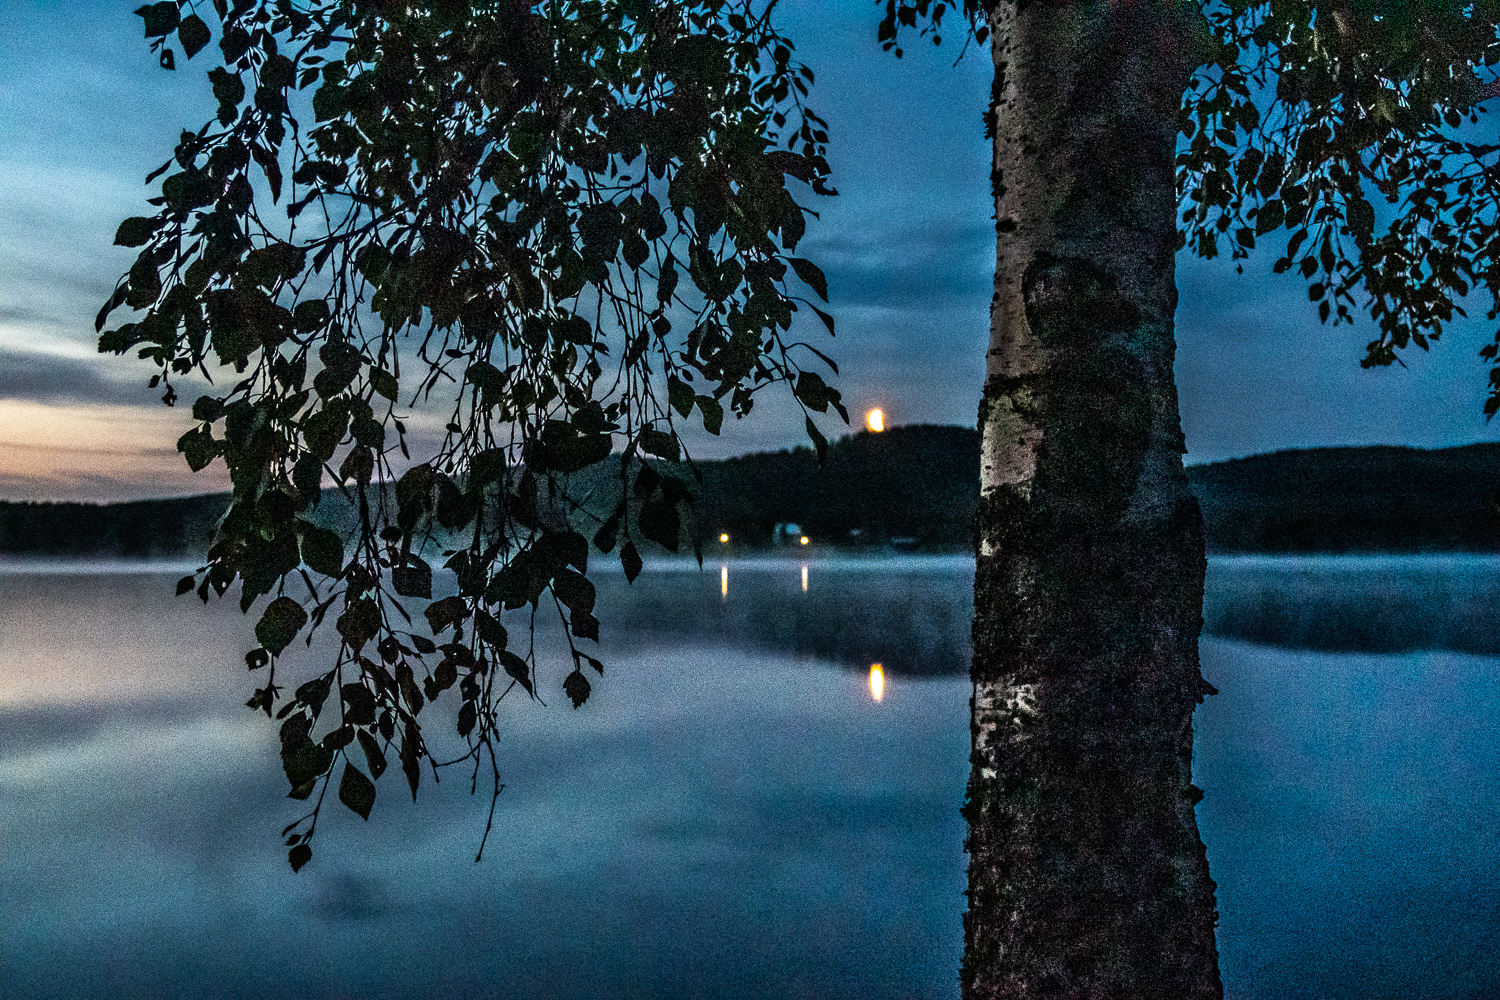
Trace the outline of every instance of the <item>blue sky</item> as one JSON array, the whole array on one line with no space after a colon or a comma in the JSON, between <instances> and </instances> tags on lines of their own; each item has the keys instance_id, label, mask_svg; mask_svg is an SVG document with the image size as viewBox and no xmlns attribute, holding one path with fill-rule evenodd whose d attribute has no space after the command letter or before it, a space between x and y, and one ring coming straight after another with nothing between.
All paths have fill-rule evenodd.
<instances>
[{"instance_id":1,"label":"blue sky","mask_svg":"<svg viewBox=\"0 0 1500 1000\"><path fill-rule=\"evenodd\" d=\"M186 410L166 410L144 383L150 372L133 360L95 355L92 317L132 255L109 244L120 218L149 212L144 175L165 160L181 127L197 128L212 110L205 75L213 48L169 74L147 52L132 2L47 2L7 0L0 7L0 499L111 499L208 491L225 485L219 472L191 475L172 445L189 420ZM825 266L840 332L831 350L844 369L839 384L853 411L881 405L892 423L973 423L982 376L993 243L986 146L980 125L991 75L987 51L975 49L955 68L958 46L912 45L901 62L878 50L875 3L783 0L778 14L817 76L813 105L829 120L838 198L825 200L801 250ZM1271 255L1259 254L1237 276L1231 264L1179 258L1178 376L1190 463L1281 448L1376 443L1440 446L1496 438L1480 415L1486 371L1475 355L1490 335L1483 321L1453 328L1431 353L1410 352L1407 369L1364 371L1357 364L1371 327L1321 327L1296 279L1270 275ZM767 404L704 449L705 457L800 443L800 419Z\"/></svg>"}]
</instances>

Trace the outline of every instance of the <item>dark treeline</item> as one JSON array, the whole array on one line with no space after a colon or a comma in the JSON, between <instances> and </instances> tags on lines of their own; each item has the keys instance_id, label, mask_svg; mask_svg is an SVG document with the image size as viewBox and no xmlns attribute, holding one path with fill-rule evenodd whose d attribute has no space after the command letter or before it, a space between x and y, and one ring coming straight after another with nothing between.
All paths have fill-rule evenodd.
<instances>
[{"instance_id":1,"label":"dark treeline","mask_svg":"<svg viewBox=\"0 0 1500 1000\"><path fill-rule=\"evenodd\" d=\"M1224 553L1500 551L1500 519L1495 502L1500 483L1500 443L1432 450L1397 447L1347 447L1284 451L1188 468L1189 479L1202 504L1209 550ZM826 467L821 471L807 448L706 463L698 518L706 535L723 530L755 547L770 543L776 523L795 522L819 542L885 545L893 539L924 549L966 549L971 546L979 461L977 432L960 427L914 426L849 436L831 446Z\"/></svg>"},{"instance_id":2,"label":"dark treeline","mask_svg":"<svg viewBox=\"0 0 1500 1000\"><path fill-rule=\"evenodd\" d=\"M163 557L202 552L216 522L228 504L224 495L206 495L184 498L108 504L0 502L0 554L78 556Z\"/></svg>"},{"instance_id":3,"label":"dark treeline","mask_svg":"<svg viewBox=\"0 0 1500 1000\"><path fill-rule=\"evenodd\" d=\"M1395 447L1331 448L1279 452L1189 468L1189 476L1202 503L1211 552L1395 552L1500 550L1500 520L1493 502L1500 482L1500 445L1484 444L1430 451ZM789 524L821 546L962 551L972 546L979 443L974 429L946 426L907 426L880 434L856 433L831 444L826 465L820 470L812 451L802 448L699 463L700 483L685 469L699 497L691 523L712 552L722 531L729 534L736 552L796 541L785 533ZM199 553L226 501L221 495L115 504L0 503L0 554L143 557ZM593 508L606 508L617 468L612 460L584 474L594 482ZM325 509L317 519L339 524L339 513Z\"/></svg>"},{"instance_id":4,"label":"dark treeline","mask_svg":"<svg viewBox=\"0 0 1500 1000\"><path fill-rule=\"evenodd\" d=\"M1397 447L1326 448L1278 452L1189 468L1188 473L1202 504L1210 549L1225 552L1500 551L1500 521L1495 502L1500 482L1500 444L1479 444L1432 450Z\"/></svg>"},{"instance_id":5,"label":"dark treeline","mask_svg":"<svg viewBox=\"0 0 1500 1000\"><path fill-rule=\"evenodd\" d=\"M756 454L704 464L701 497L694 516L710 539L722 532L754 548L772 543L776 524L795 524L817 542L844 545L883 545L891 543L927 549L966 549L971 547L978 481L979 453L977 432L969 428L925 425L893 428L883 434L857 433L831 443L825 467L819 470L814 453L807 448Z\"/></svg>"}]
</instances>

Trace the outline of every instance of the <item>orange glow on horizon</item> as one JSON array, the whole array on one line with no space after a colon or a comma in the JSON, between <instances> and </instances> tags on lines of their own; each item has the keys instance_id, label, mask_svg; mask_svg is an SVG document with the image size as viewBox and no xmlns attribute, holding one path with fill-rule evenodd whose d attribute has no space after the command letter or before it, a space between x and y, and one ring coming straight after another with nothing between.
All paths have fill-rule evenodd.
<instances>
[{"instance_id":1,"label":"orange glow on horizon","mask_svg":"<svg viewBox=\"0 0 1500 1000\"><path fill-rule=\"evenodd\" d=\"M885 679L882 663L875 663L870 666L869 681L869 690L874 701L878 703L883 700Z\"/></svg>"},{"instance_id":2,"label":"orange glow on horizon","mask_svg":"<svg viewBox=\"0 0 1500 1000\"><path fill-rule=\"evenodd\" d=\"M193 474L175 448L175 441L189 425L183 408L78 403L57 405L8 398L0 401L0 492L8 500L65 501L113 501L213 492L229 488L228 476L221 462L200 474Z\"/></svg>"}]
</instances>

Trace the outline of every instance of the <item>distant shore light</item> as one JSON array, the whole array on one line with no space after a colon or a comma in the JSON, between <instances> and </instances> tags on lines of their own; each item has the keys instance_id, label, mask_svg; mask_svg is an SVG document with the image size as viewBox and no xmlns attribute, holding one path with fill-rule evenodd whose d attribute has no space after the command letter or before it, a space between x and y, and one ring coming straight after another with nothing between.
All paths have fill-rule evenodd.
<instances>
[{"instance_id":1,"label":"distant shore light","mask_svg":"<svg viewBox=\"0 0 1500 1000\"><path fill-rule=\"evenodd\" d=\"M800 544L804 546L809 544L809 537L803 534L800 538Z\"/></svg>"},{"instance_id":2,"label":"distant shore light","mask_svg":"<svg viewBox=\"0 0 1500 1000\"><path fill-rule=\"evenodd\" d=\"M876 433L883 432L885 428L885 418L882 408L873 408L866 415L866 423L869 430Z\"/></svg>"},{"instance_id":3,"label":"distant shore light","mask_svg":"<svg viewBox=\"0 0 1500 1000\"><path fill-rule=\"evenodd\" d=\"M729 541L729 535L726 533L721 533L719 537L719 542L727 544Z\"/></svg>"},{"instance_id":4,"label":"distant shore light","mask_svg":"<svg viewBox=\"0 0 1500 1000\"><path fill-rule=\"evenodd\" d=\"M881 663L875 663L870 666L869 681L869 688L874 701L879 702L883 700L885 681L883 668Z\"/></svg>"}]
</instances>

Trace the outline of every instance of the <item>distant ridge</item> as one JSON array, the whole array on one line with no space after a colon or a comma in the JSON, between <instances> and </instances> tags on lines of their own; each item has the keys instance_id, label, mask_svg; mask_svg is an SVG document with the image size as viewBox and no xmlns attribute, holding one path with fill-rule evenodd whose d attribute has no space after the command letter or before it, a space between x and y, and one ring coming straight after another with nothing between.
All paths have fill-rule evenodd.
<instances>
[{"instance_id":1,"label":"distant ridge","mask_svg":"<svg viewBox=\"0 0 1500 1000\"><path fill-rule=\"evenodd\" d=\"M1500 444L1487 443L1431 450L1388 446L1320 448L1282 451L1188 468L1188 475L1201 501L1212 550L1232 552L1500 551L1500 521L1495 502L1500 485Z\"/></svg>"},{"instance_id":2,"label":"distant ridge","mask_svg":"<svg viewBox=\"0 0 1500 1000\"><path fill-rule=\"evenodd\" d=\"M1500 443L1431 450L1382 446L1289 450L1187 468L1203 508L1209 548L1215 552L1307 553L1500 551L1500 520L1493 501L1500 486ZM978 435L972 428L913 424L877 434L857 432L832 443L821 471L810 449L800 448L698 463L703 477L695 516L697 531L707 540L728 532L737 551L771 546L777 525L794 524L821 546L963 551L971 546L977 487ZM222 494L105 505L0 502L0 555L154 557L198 552L227 500ZM605 493L614 488L613 464L584 472ZM597 493L591 507L609 499Z\"/></svg>"},{"instance_id":3,"label":"distant ridge","mask_svg":"<svg viewBox=\"0 0 1500 1000\"><path fill-rule=\"evenodd\" d=\"M189 497L104 504L0 502L0 555L80 557L103 556L146 558L202 553L216 522L228 505L227 493Z\"/></svg>"}]
</instances>

